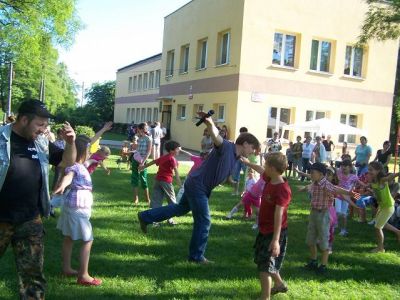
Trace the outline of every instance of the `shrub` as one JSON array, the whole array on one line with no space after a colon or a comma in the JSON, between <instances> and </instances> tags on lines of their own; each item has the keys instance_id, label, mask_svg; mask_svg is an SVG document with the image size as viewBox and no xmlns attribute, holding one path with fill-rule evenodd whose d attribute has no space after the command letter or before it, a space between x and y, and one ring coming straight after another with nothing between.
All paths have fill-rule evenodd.
<instances>
[{"instance_id":1,"label":"shrub","mask_svg":"<svg viewBox=\"0 0 400 300\"><path fill-rule=\"evenodd\" d=\"M91 127L87 126L80 126L80 125L75 127L75 131L76 135L85 135L91 138L92 137L96 134L95 133L93 129Z\"/></svg>"}]
</instances>

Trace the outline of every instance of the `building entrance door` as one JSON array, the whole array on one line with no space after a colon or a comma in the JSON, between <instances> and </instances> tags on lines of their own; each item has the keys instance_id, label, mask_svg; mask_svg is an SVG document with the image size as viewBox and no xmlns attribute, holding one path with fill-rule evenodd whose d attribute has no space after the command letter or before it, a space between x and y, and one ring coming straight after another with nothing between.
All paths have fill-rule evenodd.
<instances>
[{"instance_id":1,"label":"building entrance door","mask_svg":"<svg viewBox=\"0 0 400 300\"><path fill-rule=\"evenodd\" d=\"M171 126L171 117L172 105L163 105L162 116L162 122L166 128L167 129L167 133L165 139L168 140L170 139L171 134L170 130Z\"/></svg>"}]
</instances>

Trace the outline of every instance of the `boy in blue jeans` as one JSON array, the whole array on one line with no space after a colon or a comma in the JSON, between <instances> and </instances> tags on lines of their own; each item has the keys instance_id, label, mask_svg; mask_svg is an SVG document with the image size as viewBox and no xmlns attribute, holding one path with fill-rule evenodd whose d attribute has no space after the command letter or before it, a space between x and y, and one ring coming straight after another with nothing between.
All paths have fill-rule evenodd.
<instances>
[{"instance_id":1,"label":"boy in blue jeans","mask_svg":"<svg viewBox=\"0 0 400 300\"><path fill-rule=\"evenodd\" d=\"M214 144L214 148L199 168L189 174L184 185L184 192L179 203L143 211L138 213L138 218L141 229L145 234L147 231L147 225L165 220L175 216L182 216L191 211L194 219L192 235L190 243L188 261L201 264L206 264L211 262L204 257L207 244L209 232L211 225L211 219L209 209L208 200L214 187L218 186L222 182L229 176L237 160L242 156L246 157L260 148L260 144L256 137L248 133L244 133L239 136L235 143L225 140L219 135L219 131L214 124L212 119L202 112L198 114L204 121L210 134Z\"/></svg>"}]
</instances>

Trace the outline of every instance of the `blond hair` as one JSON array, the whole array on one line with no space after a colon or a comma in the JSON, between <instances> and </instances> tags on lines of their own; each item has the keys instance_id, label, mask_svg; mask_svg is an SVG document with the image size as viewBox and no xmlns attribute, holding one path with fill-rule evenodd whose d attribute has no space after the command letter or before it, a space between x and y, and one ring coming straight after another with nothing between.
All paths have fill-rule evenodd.
<instances>
[{"instance_id":1,"label":"blond hair","mask_svg":"<svg viewBox=\"0 0 400 300\"><path fill-rule=\"evenodd\" d=\"M269 153L269 154L265 156L265 164L271 167L274 167L278 173L283 174L284 172L287 168L287 159L286 157L283 153L279 152L272 152L274 153Z\"/></svg>"}]
</instances>

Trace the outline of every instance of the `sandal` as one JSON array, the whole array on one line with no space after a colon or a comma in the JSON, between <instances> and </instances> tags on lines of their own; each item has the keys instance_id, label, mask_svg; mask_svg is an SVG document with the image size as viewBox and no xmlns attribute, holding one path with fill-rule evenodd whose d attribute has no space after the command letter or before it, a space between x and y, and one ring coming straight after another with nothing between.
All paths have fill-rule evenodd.
<instances>
[{"instance_id":1,"label":"sandal","mask_svg":"<svg viewBox=\"0 0 400 300\"><path fill-rule=\"evenodd\" d=\"M102 284L102 280L100 279L94 278L93 276L93 280L89 281L88 281L81 279L78 278L77 280L77 284L79 285L88 286L100 286Z\"/></svg>"},{"instance_id":2,"label":"sandal","mask_svg":"<svg viewBox=\"0 0 400 300\"><path fill-rule=\"evenodd\" d=\"M286 293L288 290L288 288L286 284L284 282L282 285L278 286L274 286L271 290L271 295L273 295L279 293Z\"/></svg>"}]
</instances>

